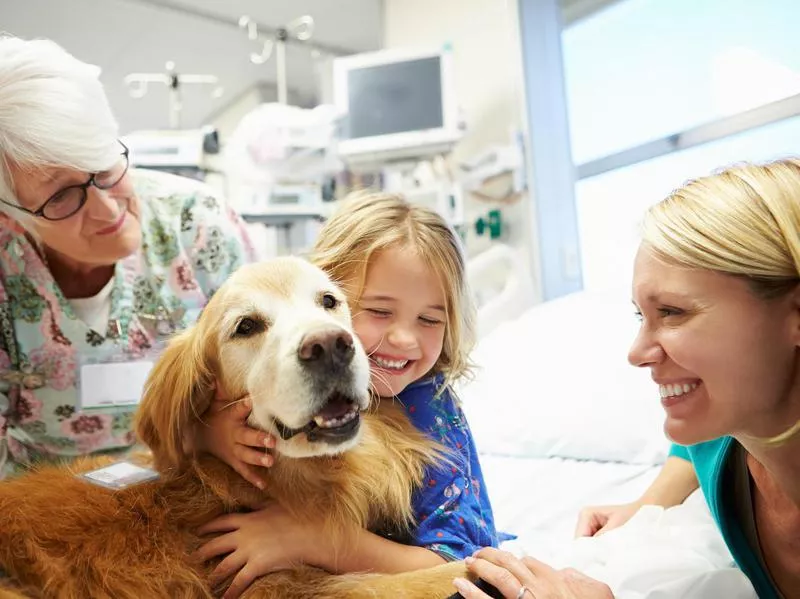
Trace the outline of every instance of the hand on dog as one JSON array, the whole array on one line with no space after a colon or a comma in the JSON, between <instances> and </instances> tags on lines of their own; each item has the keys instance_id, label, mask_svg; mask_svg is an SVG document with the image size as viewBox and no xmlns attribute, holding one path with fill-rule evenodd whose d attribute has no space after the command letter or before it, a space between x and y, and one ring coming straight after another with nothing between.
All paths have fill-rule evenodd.
<instances>
[{"instance_id":1,"label":"hand on dog","mask_svg":"<svg viewBox=\"0 0 800 599\"><path fill-rule=\"evenodd\" d=\"M249 397L233 401L226 399L218 388L215 398L211 403L196 431L197 441L197 449L210 453L227 464L249 482L260 489L265 489L265 482L258 476L257 471L253 466L268 467L273 465L275 458L266 451L275 447L276 441L273 436L248 426L247 422L251 409Z\"/></svg>"},{"instance_id":2,"label":"hand on dog","mask_svg":"<svg viewBox=\"0 0 800 599\"><path fill-rule=\"evenodd\" d=\"M485 548L465 560L468 568L472 573L496 587L506 599L516 599L524 586L527 590L522 597L526 599L614 599L613 594L608 586L573 569L557 570L531 557L518 558L510 553L491 548ZM455 578L454 585L465 599L490 599L489 595L480 590L471 582L462 578Z\"/></svg>"},{"instance_id":3,"label":"hand on dog","mask_svg":"<svg viewBox=\"0 0 800 599\"><path fill-rule=\"evenodd\" d=\"M222 599L236 599L260 576L279 570L287 569L300 563L313 563L312 553L318 549L320 532L298 522L276 503L270 503L256 512L227 514L219 517L200 528L198 534L223 533L202 545L195 553L195 557L203 562L224 554L228 554L212 573L210 583L216 586L233 576L232 581Z\"/></svg>"}]
</instances>

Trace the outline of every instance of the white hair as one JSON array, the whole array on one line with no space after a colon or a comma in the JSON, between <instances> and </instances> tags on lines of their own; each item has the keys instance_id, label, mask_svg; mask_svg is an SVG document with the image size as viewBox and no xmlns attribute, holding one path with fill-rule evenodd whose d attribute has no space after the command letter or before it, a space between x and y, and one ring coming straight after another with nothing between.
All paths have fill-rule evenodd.
<instances>
[{"instance_id":1,"label":"white hair","mask_svg":"<svg viewBox=\"0 0 800 599\"><path fill-rule=\"evenodd\" d=\"M0 199L15 204L19 204L8 167L12 163L24 168L61 167L90 172L98 172L108 168L119 158L118 127L99 79L99 68L76 59L57 44L48 40L26 40L0 34ZM24 214L14 211L13 217L24 225L28 224ZM7 208L0 202L0 210Z\"/></svg>"}]
</instances>

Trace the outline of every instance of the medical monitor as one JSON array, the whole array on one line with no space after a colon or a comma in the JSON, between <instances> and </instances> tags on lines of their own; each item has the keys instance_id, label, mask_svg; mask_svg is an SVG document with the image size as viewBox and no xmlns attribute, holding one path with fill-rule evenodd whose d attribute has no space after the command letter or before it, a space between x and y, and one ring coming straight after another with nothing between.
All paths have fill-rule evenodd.
<instances>
[{"instance_id":1,"label":"medical monitor","mask_svg":"<svg viewBox=\"0 0 800 599\"><path fill-rule=\"evenodd\" d=\"M347 162L374 161L386 161L415 158L448 152L462 135L454 85L452 50L449 45L438 49L425 51L407 50L385 50L338 58L334 62L334 94L336 106L344 116L340 131L338 147L340 156Z\"/></svg>"}]
</instances>

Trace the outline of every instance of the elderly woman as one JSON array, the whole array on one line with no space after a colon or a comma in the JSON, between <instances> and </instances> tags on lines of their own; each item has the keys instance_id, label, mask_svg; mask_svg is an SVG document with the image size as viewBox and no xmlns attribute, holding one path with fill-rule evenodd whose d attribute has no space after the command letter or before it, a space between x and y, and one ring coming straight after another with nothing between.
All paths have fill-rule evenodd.
<instances>
[{"instance_id":1,"label":"elderly woman","mask_svg":"<svg viewBox=\"0 0 800 599\"><path fill-rule=\"evenodd\" d=\"M800 596L800 160L785 160L763 165L742 165L689 183L649 210L644 220L643 239L634 265L633 298L643 324L628 357L633 365L649 369L658 386L666 417L665 431L677 445L670 474L674 489L661 489L661 496L688 494L698 480L710 510L736 562L762 599ZM473 570L498 586L507 598L608 598L608 588L581 576L579 593L573 575L553 572L535 562L524 563L506 554L488 552L471 563ZM465 581L456 581L464 597L486 597Z\"/></svg>"},{"instance_id":2,"label":"elderly woman","mask_svg":"<svg viewBox=\"0 0 800 599\"><path fill-rule=\"evenodd\" d=\"M67 458L97 451L123 451L134 443L130 420L154 351L167 335L193 321L216 288L236 267L254 258L241 220L204 186L192 180L129 168L129 151L118 138L118 131L95 67L80 62L52 42L0 37L0 479L37 460Z\"/></svg>"}]
</instances>

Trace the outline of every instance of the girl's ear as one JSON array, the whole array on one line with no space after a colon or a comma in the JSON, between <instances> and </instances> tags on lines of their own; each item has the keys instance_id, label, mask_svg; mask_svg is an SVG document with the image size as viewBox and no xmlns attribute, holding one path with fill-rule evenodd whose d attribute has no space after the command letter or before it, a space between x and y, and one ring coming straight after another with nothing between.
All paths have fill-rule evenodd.
<instances>
[{"instance_id":1,"label":"girl's ear","mask_svg":"<svg viewBox=\"0 0 800 599\"><path fill-rule=\"evenodd\" d=\"M171 339L166 349L158 359L147 380L143 397L136 416L136 430L138 438L152 450L156 468L161 471L172 468L178 468L185 464L188 458L186 442L193 433L195 423L209 406L214 394L214 381L209 364L209 356L196 326L184 331Z\"/></svg>"}]
</instances>

